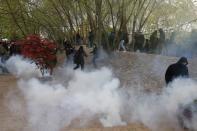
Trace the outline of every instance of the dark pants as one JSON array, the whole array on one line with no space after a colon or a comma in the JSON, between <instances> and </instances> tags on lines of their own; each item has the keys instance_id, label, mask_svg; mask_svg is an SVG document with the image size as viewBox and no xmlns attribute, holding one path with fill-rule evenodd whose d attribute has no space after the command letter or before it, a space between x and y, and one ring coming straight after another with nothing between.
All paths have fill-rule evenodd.
<instances>
[{"instance_id":1,"label":"dark pants","mask_svg":"<svg viewBox=\"0 0 197 131\"><path fill-rule=\"evenodd\" d=\"M9 73L9 72L6 67L4 67L0 65L0 67L2 71L2 73Z\"/></svg>"},{"instance_id":2,"label":"dark pants","mask_svg":"<svg viewBox=\"0 0 197 131\"><path fill-rule=\"evenodd\" d=\"M82 71L84 68L84 63L80 63L75 66L77 67L74 67L74 70L78 69L80 66Z\"/></svg>"},{"instance_id":3,"label":"dark pants","mask_svg":"<svg viewBox=\"0 0 197 131\"><path fill-rule=\"evenodd\" d=\"M93 64L96 69L97 67L96 61L98 57L99 56L95 56L94 54L92 61Z\"/></svg>"},{"instance_id":4,"label":"dark pants","mask_svg":"<svg viewBox=\"0 0 197 131\"><path fill-rule=\"evenodd\" d=\"M78 69L80 66L82 71L84 68L84 59L80 59L77 63L76 61L76 67L74 67L74 70Z\"/></svg>"},{"instance_id":5,"label":"dark pants","mask_svg":"<svg viewBox=\"0 0 197 131\"><path fill-rule=\"evenodd\" d=\"M93 46L93 40L89 40L89 48L92 48Z\"/></svg>"},{"instance_id":6,"label":"dark pants","mask_svg":"<svg viewBox=\"0 0 197 131\"><path fill-rule=\"evenodd\" d=\"M1 59L1 62L4 63L9 59L9 56L5 55L0 55Z\"/></svg>"}]
</instances>

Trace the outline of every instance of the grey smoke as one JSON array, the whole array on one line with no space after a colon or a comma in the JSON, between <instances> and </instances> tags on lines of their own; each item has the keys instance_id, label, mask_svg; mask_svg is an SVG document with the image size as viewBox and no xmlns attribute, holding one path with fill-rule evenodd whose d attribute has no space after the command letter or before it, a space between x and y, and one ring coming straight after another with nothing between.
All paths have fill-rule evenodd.
<instances>
[{"instance_id":1,"label":"grey smoke","mask_svg":"<svg viewBox=\"0 0 197 131\"><path fill-rule=\"evenodd\" d=\"M197 98L197 96L195 92L197 91L197 83L190 79L186 79L180 78L176 80L168 87L164 87L162 91L158 93L154 93L146 92L142 90L134 90L132 89L126 90L128 96L126 101L125 106L128 106L131 112L130 113L130 121L137 122L135 121L141 122L151 129L155 131L162 130L164 131L173 129L178 131L180 128L177 115L179 114L180 107L192 102Z\"/></svg>"},{"instance_id":2,"label":"grey smoke","mask_svg":"<svg viewBox=\"0 0 197 131\"><path fill-rule=\"evenodd\" d=\"M91 117L98 116L100 123L104 126L125 125L125 122L122 121L119 113L121 106L120 97L118 93L119 80L113 76L113 74L110 69L104 68L90 72L74 71L69 71L73 69L68 69L62 70L70 72L70 78L65 87L63 84L52 81L47 82L43 83L44 82L39 81L38 76L34 73L38 70L32 67L36 66L30 63L30 61L26 60L19 56L15 56L8 60L7 64L10 70L13 74L18 76L20 79L17 85L24 95L27 102L28 117L29 127L34 130L41 131L46 130L53 131L57 131L65 126L69 126L74 120L85 114L91 115ZM27 75L30 76L27 80ZM90 116L84 116L87 118Z\"/></svg>"},{"instance_id":3,"label":"grey smoke","mask_svg":"<svg viewBox=\"0 0 197 131\"><path fill-rule=\"evenodd\" d=\"M35 67L35 65L24 59L18 56L17 56L10 59L7 63L7 65L12 73L20 78L18 82L18 86L25 98L27 104L28 124L29 128L35 131L41 131L45 130L52 131L58 131L65 127L70 126L76 120L80 119L81 121L77 123L79 127L83 127L93 120L97 120L105 127L110 127L120 125L126 125L127 123L140 122L154 131L162 130L164 131L173 129L179 131L180 127L177 118L177 114L179 114L180 106L190 103L197 98L197 83L193 80L180 78L176 80L168 87L163 87L162 91L158 92L146 92L143 87L137 88L132 84L128 87L120 88L120 83L119 79L115 77L110 69L104 67L100 69L92 71L79 71L81 70L73 71L70 67L60 68L52 81L45 82L41 82L34 73L37 69L31 67ZM196 121L191 125L195 128ZM56 76L60 73L61 78ZM26 79L26 75L31 76Z\"/></svg>"},{"instance_id":4,"label":"grey smoke","mask_svg":"<svg viewBox=\"0 0 197 131\"><path fill-rule=\"evenodd\" d=\"M22 77L23 78L27 77L29 78L37 76L37 77L40 76L41 76L41 74L35 63L26 58L25 58L21 56L17 55L18 56L14 56L8 59L5 64L6 68L14 75L20 78Z\"/></svg>"}]
</instances>

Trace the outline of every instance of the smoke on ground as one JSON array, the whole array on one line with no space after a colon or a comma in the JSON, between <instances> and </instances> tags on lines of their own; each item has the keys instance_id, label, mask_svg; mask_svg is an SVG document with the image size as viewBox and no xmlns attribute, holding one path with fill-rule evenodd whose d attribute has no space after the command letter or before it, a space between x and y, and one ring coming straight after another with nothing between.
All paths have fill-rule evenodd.
<instances>
[{"instance_id":1,"label":"smoke on ground","mask_svg":"<svg viewBox=\"0 0 197 131\"><path fill-rule=\"evenodd\" d=\"M25 78L29 78L37 76L41 76L41 74L39 70L34 62L29 60L30 59L25 58L21 56L17 55L18 56L14 56L8 59L5 64L6 67L9 71L10 72L17 77L22 78L20 77Z\"/></svg>"},{"instance_id":2,"label":"smoke on ground","mask_svg":"<svg viewBox=\"0 0 197 131\"><path fill-rule=\"evenodd\" d=\"M142 123L153 131L164 130L175 130L180 131L180 126L177 115L179 115L180 107L192 102L197 98L197 83L190 79L185 79L181 78L176 80L166 88L165 86L161 92L147 92L143 87L137 88L133 85L126 87L120 87L120 80L114 76L112 70L105 67L92 71L73 71L73 69L68 67L61 68L56 73L52 81L43 82L38 79L35 74L37 71L34 64L29 61L18 56L9 59L7 63L6 62L9 71L20 78L18 82L18 87L23 94L24 95L27 107L27 116L29 128L35 131L59 131L63 128L72 125L74 122L79 127L85 127L90 121L97 120L105 127L108 127L128 124L126 123L138 122ZM191 126L196 125L195 121ZM24 79L27 75L29 79ZM61 77L57 77L59 73Z\"/></svg>"},{"instance_id":3,"label":"smoke on ground","mask_svg":"<svg viewBox=\"0 0 197 131\"><path fill-rule=\"evenodd\" d=\"M196 90L197 92L197 83L190 79L186 79L180 78L175 80L172 84L167 87L163 88L162 92L156 93L152 93L143 91L143 89L141 90L135 90L130 88L129 90L125 89L122 94L128 94L126 95L128 96L123 99L125 104L123 105L128 108L127 111L122 111L124 112L128 115L127 113L129 113L129 121L131 121L136 122L136 121L140 122L144 124L151 129L155 131L162 130L164 131L169 130L175 130L180 131L180 124L178 120L178 115L180 115L180 110L184 108L181 108L185 106L188 104L193 102L197 97ZM197 123L196 123L191 126L193 126Z\"/></svg>"}]
</instances>

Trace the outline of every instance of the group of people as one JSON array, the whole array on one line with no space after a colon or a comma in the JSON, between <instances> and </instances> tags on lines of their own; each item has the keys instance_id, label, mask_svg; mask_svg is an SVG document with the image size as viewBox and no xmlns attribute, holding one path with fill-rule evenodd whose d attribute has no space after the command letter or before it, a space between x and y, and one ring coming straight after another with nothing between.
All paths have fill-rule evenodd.
<instances>
[{"instance_id":1,"label":"group of people","mask_svg":"<svg viewBox=\"0 0 197 131\"><path fill-rule=\"evenodd\" d=\"M153 53L161 54L161 52L164 47L166 43L165 32L161 28L158 30L156 30L151 34L149 39L146 39L144 34L141 32L135 32L134 34L134 38L133 42L134 46L134 51L135 51L139 50L140 52Z\"/></svg>"},{"instance_id":2,"label":"group of people","mask_svg":"<svg viewBox=\"0 0 197 131\"><path fill-rule=\"evenodd\" d=\"M1 41L0 39L0 57L3 59L5 59L13 55L20 54L20 47L17 45L16 45L14 41Z\"/></svg>"},{"instance_id":3,"label":"group of people","mask_svg":"<svg viewBox=\"0 0 197 131\"><path fill-rule=\"evenodd\" d=\"M176 40L178 33L179 32L171 32L171 34L169 34L169 38L167 38L165 33L163 29L159 29L154 31L150 34L150 37L149 34L144 34L141 32L136 32L134 33L132 43L134 47L134 51L138 51L148 53L156 54L160 54L169 56L173 56L180 57L183 55L191 58L197 56L197 50L196 52L197 42L197 37L196 39L197 34L197 30L193 30L189 33L187 34L185 38L180 38L183 40L179 41L176 41ZM148 37L149 35L149 39Z\"/></svg>"},{"instance_id":4,"label":"group of people","mask_svg":"<svg viewBox=\"0 0 197 131\"><path fill-rule=\"evenodd\" d=\"M84 44L85 43L89 44L88 45L88 47L92 48L94 44L94 41L95 37L93 31L91 31L88 33L87 42L85 42L86 40L87 39L83 39L85 38L81 35L80 34L78 31L76 34L73 34L75 35L71 38L73 43L75 43L75 45L79 46Z\"/></svg>"},{"instance_id":5,"label":"group of people","mask_svg":"<svg viewBox=\"0 0 197 131\"><path fill-rule=\"evenodd\" d=\"M79 48L77 51L75 48L69 41L65 41L64 44L64 49L66 54L67 60L67 62L71 62L77 65L73 68L75 70L79 68L80 67L83 71L85 62L84 58L88 56L83 47L84 46L79 46ZM166 83L168 84L178 77L189 77L189 75L187 65L188 63L187 58L183 57L181 57L181 59L176 63L169 66L166 72L165 77ZM13 42L8 43L6 42L0 41L0 53L1 61L2 63L6 61L10 56L18 54L20 52L15 44L13 44ZM97 68L97 64L96 62L99 56L97 44L93 44L93 49L90 53L94 54L93 55L92 62L95 68ZM165 36L164 32L161 29L159 30L160 34L160 42L164 42L165 40ZM119 47L119 49L121 49L124 51L126 51L126 49L124 45L125 42L123 38L120 42ZM156 40L158 41L156 34L157 33L156 31L151 35L150 40L150 41L154 42ZM139 38L143 38L142 34ZM135 41L138 42L140 42L140 40ZM154 46L156 49L156 44ZM94 36L89 35L92 37ZM151 49L153 48L154 50L153 46ZM139 49L139 44L138 47Z\"/></svg>"},{"instance_id":6,"label":"group of people","mask_svg":"<svg viewBox=\"0 0 197 131\"><path fill-rule=\"evenodd\" d=\"M8 73L8 71L6 67L4 65L7 59L8 61L9 57L16 53L15 50L16 50L13 43L12 42L4 41L0 41L0 69L2 73Z\"/></svg>"},{"instance_id":7,"label":"group of people","mask_svg":"<svg viewBox=\"0 0 197 131\"><path fill-rule=\"evenodd\" d=\"M85 51L83 46L80 46L78 50L74 49L76 48L72 46L70 42L66 41L64 44L64 47L67 59L67 61L66 59L67 63L73 63L77 65L73 68L75 70L79 68L80 67L82 71L84 68L84 66L85 62L84 57L87 57L88 56L86 52ZM95 68L97 68L96 59L97 61L98 55L98 49L96 44L95 43L93 49L90 53L94 54L93 55L92 62Z\"/></svg>"},{"instance_id":8,"label":"group of people","mask_svg":"<svg viewBox=\"0 0 197 131\"><path fill-rule=\"evenodd\" d=\"M172 82L175 79L179 77L189 77L188 66L187 68L188 62L186 57L181 57L178 61L178 62L173 64L168 67L166 71L165 78L166 84L168 84ZM65 44L64 45L67 58L67 61L71 62L75 62L73 63L77 65L72 69L77 70L80 66L83 71L84 68L84 57L86 57L88 56L83 47L84 46L80 46L78 50L74 49L76 48L72 46L71 43L65 42ZM94 67L97 67L96 60L98 57L98 49L96 45L95 45L93 49L90 53L94 54L93 55L92 64L93 62ZM119 46L121 46L123 45L124 39L122 42L122 45Z\"/></svg>"}]
</instances>

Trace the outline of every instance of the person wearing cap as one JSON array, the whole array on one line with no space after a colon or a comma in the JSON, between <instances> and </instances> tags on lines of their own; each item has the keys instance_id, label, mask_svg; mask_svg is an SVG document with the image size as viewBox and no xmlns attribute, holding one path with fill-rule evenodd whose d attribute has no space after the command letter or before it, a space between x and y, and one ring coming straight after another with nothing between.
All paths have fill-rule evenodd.
<instances>
[{"instance_id":1,"label":"person wearing cap","mask_svg":"<svg viewBox=\"0 0 197 131\"><path fill-rule=\"evenodd\" d=\"M178 61L178 62L173 64L168 67L166 72L165 74L165 78L166 84L169 84L170 83L175 79L179 77L189 78L187 77L189 77L188 66L187 68L188 63L187 58L183 57L181 57Z\"/></svg>"}]
</instances>

